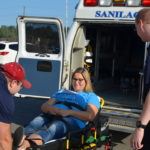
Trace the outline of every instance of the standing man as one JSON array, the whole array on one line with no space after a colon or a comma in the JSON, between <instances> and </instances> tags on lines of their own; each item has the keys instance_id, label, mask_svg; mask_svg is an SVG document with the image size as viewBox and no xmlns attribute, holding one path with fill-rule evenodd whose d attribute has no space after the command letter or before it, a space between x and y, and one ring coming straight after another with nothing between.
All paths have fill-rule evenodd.
<instances>
[{"instance_id":1,"label":"standing man","mask_svg":"<svg viewBox=\"0 0 150 150\"><path fill-rule=\"evenodd\" d=\"M13 95L20 91L21 88L23 87L27 88L31 88L31 83L25 79L25 72L23 67L19 64L15 62L11 62L0 66L0 150L12 150L12 145L11 128L11 124L13 115L15 108L14 104Z\"/></svg>"},{"instance_id":2,"label":"standing man","mask_svg":"<svg viewBox=\"0 0 150 150\"><path fill-rule=\"evenodd\" d=\"M150 135L150 97L150 50L148 50L148 54L146 60L146 62L144 70L144 97L143 97L145 101L143 108L143 110L137 122L136 127L136 128L131 139L131 147L135 150L140 150L138 149L145 150L150 150L150 139L149 141ZM150 42L150 8L145 8L141 10L140 10L137 15L135 20L135 24L138 36L140 37L142 41L146 42Z\"/></svg>"}]
</instances>

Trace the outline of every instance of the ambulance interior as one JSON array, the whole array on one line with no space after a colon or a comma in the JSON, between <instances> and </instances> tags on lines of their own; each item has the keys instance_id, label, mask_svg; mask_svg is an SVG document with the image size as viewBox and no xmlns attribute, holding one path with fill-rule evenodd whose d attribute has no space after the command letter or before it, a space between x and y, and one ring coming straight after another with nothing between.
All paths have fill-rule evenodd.
<instances>
[{"instance_id":1,"label":"ambulance interior","mask_svg":"<svg viewBox=\"0 0 150 150\"><path fill-rule=\"evenodd\" d=\"M142 101L142 83L143 77L142 75L145 56L145 45L137 35L134 24L114 24L105 23L101 24L82 24L78 30L73 45L73 49L71 65L72 69L82 65L87 67L90 72L92 81L94 86L94 89L97 94L101 96L105 99L106 104L119 105L123 106L136 108L141 107Z\"/></svg>"}]
</instances>

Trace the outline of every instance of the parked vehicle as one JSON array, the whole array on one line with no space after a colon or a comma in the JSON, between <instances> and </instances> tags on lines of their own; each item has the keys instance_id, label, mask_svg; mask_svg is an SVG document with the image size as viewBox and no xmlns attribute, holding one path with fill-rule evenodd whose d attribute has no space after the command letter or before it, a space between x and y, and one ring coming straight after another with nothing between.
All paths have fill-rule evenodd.
<instances>
[{"instance_id":1,"label":"parked vehicle","mask_svg":"<svg viewBox=\"0 0 150 150\"><path fill-rule=\"evenodd\" d=\"M4 64L10 62L14 62L16 59L17 54L18 50L18 42L14 42L0 41L0 64Z\"/></svg>"},{"instance_id":2,"label":"parked vehicle","mask_svg":"<svg viewBox=\"0 0 150 150\"><path fill-rule=\"evenodd\" d=\"M19 51L17 59L26 69L28 78L34 84L31 90L24 89L18 94L21 96L25 96L48 97L60 88L69 88L71 74L73 70L80 66L84 66L88 68L91 74L92 80L97 94L105 99L105 105L102 113L109 116L110 129L128 132L132 132L135 127L135 122L137 119L141 110L143 102L142 100L143 88L143 74L142 72L145 61L146 53L149 43L142 42L135 31L135 27L134 23L137 12L144 7L150 7L150 1L144 0L112 0L80 0L76 10L74 21L67 36L66 42L65 43L63 29L61 21L55 18L49 18L21 16L17 19L19 30ZM32 43L32 47L28 47L26 43Z\"/></svg>"}]
</instances>

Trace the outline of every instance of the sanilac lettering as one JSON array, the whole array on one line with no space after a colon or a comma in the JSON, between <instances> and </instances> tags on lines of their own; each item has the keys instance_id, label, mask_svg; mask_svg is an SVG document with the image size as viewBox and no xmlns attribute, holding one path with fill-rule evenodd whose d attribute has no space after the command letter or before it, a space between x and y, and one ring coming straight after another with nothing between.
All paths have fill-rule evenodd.
<instances>
[{"instance_id":1,"label":"sanilac lettering","mask_svg":"<svg viewBox=\"0 0 150 150\"><path fill-rule=\"evenodd\" d=\"M101 11L96 11L95 17L100 17L100 15Z\"/></svg>"},{"instance_id":2,"label":"sanilac lettering","mask_svg":"<svg viewBox=\"0 0 150 150\"><path fill-rule=\"evenodd\" d=\"M127 18L133 18L132 14L133 13L129 12L126 17Z\"/></svg>"},{"instance_id":3,"label":"sanilac lettering","mask_svg":"<svg viewBox=\"0 0 150 150\"><path fill-rule=\"evenodd\" d=\"M119 11L109 11L107 17L120 18L122 17L123 12Z\"/></svg>"},{"instance_id":4,"label":"sanilac lettering","mask_svg":"<svg viewBox=\"0 0 150 150\"><path fill-rule=\"evenodd\" d=\"M134 19L136 16L137 12L128 12L128 13L121 11L96 11L95 16L95 17L100 18L129 18Z\"/></svg>"},{"instance_id":5,"label":"sanilac lettering","mask_svg":"<svg viewBox=\"0 0 150 150\"><path fill-rule=\"evenodd\" d=\"M108 12L108 17L114 17L114 13L115 14L113 10L113 12L111 11Z\"/></svg>"},{"instance_id":6,"label":"sanilac lettering","mask_svg":"<svg viewBox=\"0 0 150 150\"><path fill-rule=\"evenodd\" d=\"M119 18L117 17L122 18L123 14L123 12L122 11L118 11L118 13L116 13L116 17Z\"/></svg>"},{"instance_id":7,"label":"sanilac lettering","mask_svg":"<svg viewBox=\"0 0 150 150\"><path fill-rule=\"evenodd\" d=\"M97 11L96 12L95 18L96 17L103 17L101 18L105 17L103 18L108 17L109 18L110 17L114 17L112 18L116 17L114 18L122 17L123 12L119 11L109 11L107 12L103 11L105 12Z\"/></svg>"},{"instance_id":8,"label":"sanilac lettering","mask_svg":"<svg viewBox=\"0 0 150 150\"><path fill-rule=\"evenodd\" d=\"M134 19L135 18L138 12L135 12L133 15Z\"/></svg>"},{"instance_id":9,"label":"sanilac lettering","mask_svg":"<svg viewBox=\"0 0 150 150\"><path fill-rule=\"evenodd\" d=\"M105 13L104 11L101 15L101 17L107 17L106 11Z\"/></svg>"}]
</instances>

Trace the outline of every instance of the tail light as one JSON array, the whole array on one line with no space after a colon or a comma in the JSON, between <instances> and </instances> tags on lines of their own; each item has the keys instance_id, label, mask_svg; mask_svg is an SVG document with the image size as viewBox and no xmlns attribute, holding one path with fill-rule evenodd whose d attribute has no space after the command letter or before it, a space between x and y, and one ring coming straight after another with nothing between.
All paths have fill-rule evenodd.
<instances>
[{"instance_id":1,"label":"tail light","mask_svg":"<svg viewBox=\"0 0 150 150\"><path fill-rule=\"evenodd\" d=\"M0 55L4 56L8 54L10 52L0 52Z\"/></svg>"},{"instance_id":2,"label":"tail light","mask_svg":"<svg viewBox=\"0 0 150 150\"><path fill-rule=\"evenodd\" d=\"M97 6L98 4L98 0L84 0L84 6Z\"/></svg>"},{"instance_id":3,"label":"tail light","mask_svg":"<svg viewBox=\"0 0 150 150\"><path fill-rule=\"evenodd\" d=\"M150 0L142 0L141 3L141 5L146 7L150 6Z\"/></svg>"}]
</instances>

